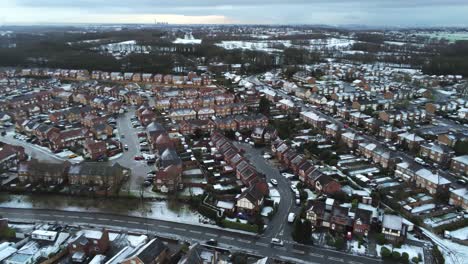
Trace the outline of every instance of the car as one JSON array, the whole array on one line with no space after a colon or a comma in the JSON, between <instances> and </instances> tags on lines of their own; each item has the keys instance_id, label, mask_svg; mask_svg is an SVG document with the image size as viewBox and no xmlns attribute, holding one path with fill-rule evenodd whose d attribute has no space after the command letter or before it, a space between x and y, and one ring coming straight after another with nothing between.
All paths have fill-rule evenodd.
<instances>
[{"instance_id":1,"label":"car","mask_svg":"<svg viewBox=\"0 0 468 264\"><path fill-rule=\"evenodd\" d=\"M271 240L271 244L280 246L284 246L284 242L280 239L276 238L272 238Z\"/></svg>"},{"instance_id":2,"label":"car","mask_svg":"<svg viewBox=\"0 0 468 264\"><path fill-rule=\"evenodd\" d=\"M466 181L462 179L460 179L456 181L457 183L462 185L466 185Z\"/></svg>"},{"instance_id":3,"label":"car","mask_svg":"<svg viewBox=\"0 0 468 264\"><path fill-rule=\"evenodd\" d=\"M134 160L144 160L144 157L142 156L136 156L135 155Z\"/></svg>"},{"instance_id":4,"label":"car","mask_svg":"<svg viewBox=\"0 0 468 264\"><path fill-rule=\"evenodd\" d=\"M263 157L265 159L270 159L273 157L269 154L264 154Z\"/></svg>"},{"instance_id":5,"label":"car","mask_svg":"<svg viewBox=\"0 0 468 264\"><path fill-rule=\"evenodd\" d=\"M126 143L124 146L125 151L126 150L130 149L129 148L129 147Z\"/></svg>"},{"instance_id":6,"label":"car","mask_svg":"<svg viewBox=\"0 0 468 264\"><path fill-rule=\"evenodd\" d=\"M296 190L295 192L294 190L295 196L296 198L300 198L300 194L298 190Z\"/></svg>"},{"instance_id":7,"label":"car","mask_svg":"<svg viewBox=\"0 0 468 264\"><path fill-rule=\"evenodd\" d=\"M125 138L125 136L126 135L122 134L121 133L120 138Z\"/></svg>"},{"instance_id":8,"label":"car","mask_svg":"<svg viewBox=\"0 0 468 264\"><path fill-rule=\"evenodd\" d=\"M153 182L154 180L154 178L152 177L148 177L144 179L146 180L144 181Z\"/></svg>"},{"instance_id":9,"label":"car","mask_svg":"<svg viewBox=\"0 0 468 264\"><path fill-rule=\"evenodd\" d=\"M295 219L295 213L289 213L288 217L288 221L289 223L293 223Z\"/></svg>"},{"instance_id":10,"label":"car","mask_svg":"<svg viewBox=\"0 0 468 264\"><path fill-rule=\"evenodd\" d=\"M211 240L206 241L206 244L212 246L217 246L218 243L217 240L213 239L209 239Z\"/></svg>"},{"instance_id":11,"label":"car","mask_svg":"<svg viewBox=\"0 0 468 264\"><path fill-rule=\"evenodd\" d=\"M146 142L142 142L141 141L140 146L148 146L148 142L144 141Z\"/></svg>"},{"instance_id":12,"label":"car","mask_svg":"<svg viewBox=\"0 0 468 264\"><path fill-rule=\"evenodd\" d=\"M275 186L279 185L278 184L277 180L275 179L271 179L270 182Z\"/></svg>"},{"instance_id":13,"label":"car","mask_svg":"<svg viewBox=\"0 0 468 264\"><path fill-rule=\"evenodd\" d=\"M414 157L415 162L416 162L422 165L425 165L425 162L420 158L416 157L415 159Z\"/></svg>"},{"instance_id":14,"label":"car","mask_svg":"<svg viewBox=\"0 0 468 264\"><path fill-rule=\"evenodd\" d=\"M296 205L299 205L297 206L301 205L301 203L300 199L296 199L295 201Z\"/></svg>"},{"instance_id":15,"label":"car","mask_svg":"<svg viewBox=\"0 0 468 264\"><path fill-rule=\"evenodd\" d=\"M148 181L144 181L143 184L143 186L148 187L152 185L152 183Z\"/></svg>"},{"instance_id":16,"label":"car","mask_svg":"<svg viewBox=\"0 0 468 264\"><path fill-rule=\"evenodd\" d=\"M77 155L75 154L71 154L67 156L69 157L67 158L72 159L77 157Z\"/></svg>"},{"instance_id":17,"label":"car","mask_svg":"<svg viewBox=\"0 0 468 264\"><path fill-rule=\"evenodd\" d=\"M293 178L295 175L290 173L284 172L282 172L281 175L286 178L289 179L289 178Z\"/></svg>"},{"instance_id":18,"label":"car","mask_svg":"<svg viewBox=\"0 0 468 264\"><path fill-rule=\"evenodd\" d=\"M297 191L297 187L295 185L291 185L291 189L294 193L295 192Z\"/></svg>"}]
</instances>

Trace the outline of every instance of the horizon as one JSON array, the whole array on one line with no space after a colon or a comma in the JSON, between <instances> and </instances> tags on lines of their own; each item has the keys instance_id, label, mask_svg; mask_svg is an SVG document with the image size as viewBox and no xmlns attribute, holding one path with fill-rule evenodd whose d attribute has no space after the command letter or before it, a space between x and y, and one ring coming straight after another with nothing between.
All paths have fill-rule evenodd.
<instances>
[{"instance_id":1,"label":"horizon","mask_svg":"<svg viewBox=\"0 0 468 264\"><path fill-rule=\"evenodd\" d=\"M78 0L71 3L64 3L58 0L12 0L0 7L0 25L52 25L61 24L65 25L74 24L154 24L154 22L166 22L173 25L312 25L320 24L340 26L345 25L361 25L373 27L464 27L468 25L464 17L468 10L468 2L459 0L434 0L426 1L420 0L408 1L334 0L325 1L321 0L291 0L286 4L279 0L255 0L251 1L241 0L235 2L207 0L196 3L186 0L176 0L172 1L162 0L157 3L147 0L136 0L130 4L124 1L115 1L111 4L101 0Z\"/></svg>"}]
</instances>

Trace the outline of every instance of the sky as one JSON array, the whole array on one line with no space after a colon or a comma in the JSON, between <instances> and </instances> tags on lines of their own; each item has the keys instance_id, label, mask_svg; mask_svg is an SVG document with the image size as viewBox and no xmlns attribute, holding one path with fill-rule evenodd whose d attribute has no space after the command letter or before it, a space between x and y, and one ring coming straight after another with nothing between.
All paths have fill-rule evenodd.
<instances>
[{"instance_id":1,"label":"sky","mask_svg":"<svg viewBox=\"0 0 468 264\"><path fill-rule=\"evenodd\" d=\"M138 24L160 22L167 22L171 24L314 24L343 25L356 24L374 26L468 26L468 0L229 0L77 0L0 0L0 25L11 24L37 24L104 23L116 24L121 23L134 23Z\"/></svg>"}]
</instances>

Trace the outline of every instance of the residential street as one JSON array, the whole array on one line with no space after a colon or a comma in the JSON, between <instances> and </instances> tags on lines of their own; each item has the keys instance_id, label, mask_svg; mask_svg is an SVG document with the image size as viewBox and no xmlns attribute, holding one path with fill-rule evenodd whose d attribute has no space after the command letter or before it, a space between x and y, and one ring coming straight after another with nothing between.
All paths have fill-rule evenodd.
<instances>
[{"instance_id":1,"label":"residential street","mask_svg":"<svg viewBox=\"0 0 468 264\"><path fill-rule=\"evenodd\" d=\"M291 212L298 213L300 207L294 205L295 198L292 193L289 180L282 176L279 171L271 162L264 159L263 154L264 149L254 148L251 145L243 143L235 143L241 148L245 150L245 154L258 171L266 175L268 183L272 179L276 179L279 185L275 187L278 191L281 197L281 200L277 211L269 223L265 232L268 237L275 237L287 241L292 241L291 234L291 224L288 224L287 219L289 213Z\"/></svg>"},{"instance_id":2,"label":"residential street","mask_svg":"<svg viewBox=\"0 0 468 264\"><path fill-rule=\"evenodd\" d=\"M273 246L270 243L271 238L268 236L260 236L229 231L225 229L185 224L151 219L111 214L49 210L33 209L24 209L0 208L0 214L11 221L19 221L23 222L32 221L57 222L65 224L84 225L98 227L104 226L124 231L137 229L141 230L145 230L162 235L167 235L189 240L202 242L211 239L215 239L219 242L220 246L239 250L245 252L299 262L308 263L338 263L361 264L381 263L380 259L361 256L356 256L345 253L309 246L301 245L293 243L285 243L285 247Z\"/></svg>"},{"instance_id":3,"label":"residential street","mask_svg":"<svg viewBox=\"0 0 468 264\"><path fill-rule=\"evenodd\" d=\"M63 162L64 160L60 158L55 155L51 151L47 149L25 141L20 140L13 137L15 135L11 132L15 130L12 128L8 130L6 136L0 136L0 140L8 144L24 147L26 154L31 157L39 160L48 162L55 163Z\"/></svg>"},{"instance_id":4,"label":"residential street","mask_svg":"<svg viewBox=\"0 0 468 264\"><path fill-rule=\"evenodd\" d=\"M128 150L123 152L123 154L119 157L110 161L110 162L114 163L118 162L119 164L132 170L132 175L130 179L127 183L128 188L133 191L139 191L142 184L148 172L154 170L154 166L147 165L145 161L135 161L134 157L141 154L140 151L138 137L138 130L134 129L131 123L130 119L134 114L135 110L132 106L127 112L120 116L116 119L117 123L117 128L119 132L119 136L121 141L123 145L128 145Z\"/></svg>"}]
</instances>

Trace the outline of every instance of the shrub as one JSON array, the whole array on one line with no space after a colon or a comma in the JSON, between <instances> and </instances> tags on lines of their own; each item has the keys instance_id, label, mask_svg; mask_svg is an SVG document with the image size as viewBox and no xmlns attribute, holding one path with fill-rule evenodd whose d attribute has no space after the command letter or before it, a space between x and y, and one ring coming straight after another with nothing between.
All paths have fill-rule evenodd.
<instances>
[{"instance_id":1,"label":"shrub","mask_svg":"<svg viewBox=\"0 0 468 264\"><path fill-rule=\"evenodd\" d=\"M401 256L399 252L395 251L393 251L392 254L392 258L396 261L398 261L399 260Z\"/></svg>"},{"instance_id":2,"label":"shrub","mask_svg":"<svg viewBox=\"0 0 468 264\"><path fill-rule=\"evenodd\" d=\"M412 260L413 263L419 263L419 261L420 261L418 257L413 257Z\"/></svg>"},{"instance_id":3,"label":"shrub","mask_svg":"<svg viewBox=\"0 0 468 264\"><path fill-rule=\"evenodd\" d=\"M409 254L407 252L403 252L401 255L401 262L407 264L405 263L409 263Z\"/></svg>"},{"instance_id":4,"label":"shrub","mask_svg":"<svg viewBox=\"0 0 468 264\"><path fill-rule=\"evenodd\" d=\"M340 237L338 237L335 241L334 245L337 250L341 250L344 248L345 242L344 244L344 239Z\"/></svg>"},{"instance_id":5,"label":"shrub","mask_svg":"<svg viewBox=\"0 0 468 264\"><path fill-rule=\"evenodd\" d=\"M385 244L386 240L384 235L380 233L381 234L377 234L376 237L377 244L381 245Z\"/></svg>"},{"instance_id":6,"label":"shrub","mask_svg":"<svg viewBox=\"0 0 468 264\"><path fill-rule=\"evenodd\" d=\"M392 253L387 247L382 247L380 251L380 253L383 259L387 259L391 257Z\"/></svg>"},{"instance_id":7,"label":"shrub","mask_svg":"<svg viewBox=\"0 0 468 264\"><path fill-rule=\"evenodd\" d=\"M238 222L233 222L223 219L221 222L221 223L223 227L235 229L242 230L249 232L253 232L255 233L259 231L258 225L246 224Z\"/></svg>"}]
</instances>

